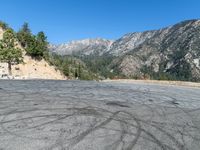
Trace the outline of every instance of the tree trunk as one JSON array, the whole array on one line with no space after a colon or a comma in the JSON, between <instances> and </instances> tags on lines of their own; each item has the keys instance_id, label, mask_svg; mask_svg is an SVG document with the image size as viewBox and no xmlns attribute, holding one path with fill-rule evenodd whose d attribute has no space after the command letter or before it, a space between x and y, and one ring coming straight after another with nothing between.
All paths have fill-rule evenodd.
<instances>
[{"instance_id":1,"label":"tree trunk","mask_svg":"<svg viewBox=\"0 0 200 150\"><path fill-rule=\"evenodd\" d=\"M12 76L12 71L11 68L12 70L12 66L11 62L8 62L8 67L9 75Z\"/></svg>"}]
</instances>

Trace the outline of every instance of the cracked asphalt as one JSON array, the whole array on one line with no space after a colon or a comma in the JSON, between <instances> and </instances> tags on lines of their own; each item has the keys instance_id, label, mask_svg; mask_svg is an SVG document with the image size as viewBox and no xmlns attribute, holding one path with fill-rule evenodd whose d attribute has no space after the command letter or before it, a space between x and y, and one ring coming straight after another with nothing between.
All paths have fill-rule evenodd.
<instances>
[{"instance_id":1,"label":"cracked asphalt","mask_svg":"<svg viewBox=\"0 0 200 150\"><path fill-rule=\"evenodd\" d=\"M0 150L200 150L200 89L198 88L172 86L140 83L101 83L90 81L46 81L42 80L30 81L10 81L2 80L0 83Z\"/></svg>"}]
</instances>

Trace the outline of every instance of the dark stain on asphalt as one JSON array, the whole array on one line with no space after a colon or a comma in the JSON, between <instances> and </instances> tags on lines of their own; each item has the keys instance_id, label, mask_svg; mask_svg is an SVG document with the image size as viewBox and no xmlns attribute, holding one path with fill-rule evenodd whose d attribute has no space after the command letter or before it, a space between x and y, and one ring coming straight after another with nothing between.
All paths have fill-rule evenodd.
<instances>
[{"instance_id":1,"label":"dark stain on asphalt","mask_svg":"<svg viewBox=\"0 0 200 150\"><path fill-rule=\"evenodd\" d=\"M126 105L121 102L113 101L111 102L107 102L106 105L117 106L121 107L125 107L129 108L130 107Z\"/></svg>"}]
</instances>

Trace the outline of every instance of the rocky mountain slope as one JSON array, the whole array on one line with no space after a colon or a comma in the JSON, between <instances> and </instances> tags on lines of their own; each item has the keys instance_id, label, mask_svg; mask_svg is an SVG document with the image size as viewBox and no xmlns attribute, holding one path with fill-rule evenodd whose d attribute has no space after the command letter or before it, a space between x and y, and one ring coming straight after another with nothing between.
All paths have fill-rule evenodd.
<instances>
[{"instance_id":1,"label":"rocky mountain slope","mask_svg":"<svg viewBox=\"0 0 200 150\"><path fill-rule=\"evenodd\" d=\"M200 80L200 68L199 64L200 58L200 20L191 20L189 21L185 21L177 24L171 27L155 31L151 31L153 35L151 38L146 38L143 43L138 46L134 48L119 59L118 64L118 69L124 74L128 76L133 75L138 75L140 76L145 74L152 75L159 75L163 74L171 76L176 79L189 80Z\"/></svg>"},{"instance_id":2,"label":"rocky mountain slope","mask_svg":"<svg viewBox=\"0 0 200 150\"><path fill-rule=\"evenodd\" d=\"M117 73L130 78L147 78L162 79L185 80L190 80L195 81L200 80L200 20L187 20L172 26L157 30L141 32L130 33L117 40L113 42L99 39L101 42L81 42L83 41L72 42L71 44L55 46L54 47L53 51L63 55L68 54L75 54L78 56L79 54L87 56L93 54L99 54L97 55L92 55L94 61L96 56L106 57L109 55L113 56L108 65L104 67L109 67L111 72L117 72ZM67 52L69 53L60 53L62 52Z\"/></svg>"},{"instance_id":3,"label":"rocky mountain slope","mask_svg":"<svg viewBox=\"0 0 200 150\"><path fill-rule=\"evenodd\" d=\"M109 50L110 47L112 43L112 41L103 39L98 38L100 39L87 39L78 41L74 41L64 44L56 45L52 45L54 44L49 45L49 48L51 52L56 52L57 54L64 55L73 55L71 54L78 55L87 55L96 54L101 55Z\"/></svg>"},{"instance_id":4,"label":"rocky mountain slope","mask_svg":"<svg viewBox=\"0 0 200 150\"><path fill-rule=\"evenodd\" d=\"M44 59L38 60L34 59L26 54L24 50L20 45L19 43L16 43L16 46L22 50L23 54L23 62L19 64L12 64L12 77L10 77L8 78L23 79L66 79L66 77L58 70L53 66L50 66ZM6 78L9 76L8 71L7 65L5 63L1 62L0 61L0 66L4 66L1 70L3 73L3 75L0 72L0 78L3 76ZM4 38L3 37L3 34L4 32L2 28L0 26L0 39Z\"/></svg>"},{"instance_id":5,"label":"rocky mountain slope","mask_svg":"<svg viewBox=\"0 0 200 150\"><path fill-rule=\"evenodd\" d=\"M148 31L144 32L140 32L130 33L125 35L121 38L115 41L111 46L109 50L109 53L115 56L123 56L121 55L125 54L131 50L132 50L143 43L148 39L152 38L155 35L156 31Z\"/></svg>"}]
</instances>

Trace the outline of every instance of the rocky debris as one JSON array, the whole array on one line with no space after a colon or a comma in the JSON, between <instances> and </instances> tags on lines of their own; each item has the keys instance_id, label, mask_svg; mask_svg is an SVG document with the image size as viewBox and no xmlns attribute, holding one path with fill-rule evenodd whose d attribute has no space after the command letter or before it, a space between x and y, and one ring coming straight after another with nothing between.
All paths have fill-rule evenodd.
<instances>
[{"instance_id":1,"label":"rocky debris","mask_svg":"<svg viewBox=\"0 0 200 150\"><path fill-rule=\"evenodd\" d=\"M0 78L4 78L8 76L9 72L8 71L8 64L6 63L0 63Z\"/></svg>"}]
</instances>

